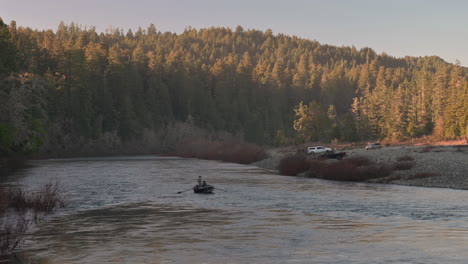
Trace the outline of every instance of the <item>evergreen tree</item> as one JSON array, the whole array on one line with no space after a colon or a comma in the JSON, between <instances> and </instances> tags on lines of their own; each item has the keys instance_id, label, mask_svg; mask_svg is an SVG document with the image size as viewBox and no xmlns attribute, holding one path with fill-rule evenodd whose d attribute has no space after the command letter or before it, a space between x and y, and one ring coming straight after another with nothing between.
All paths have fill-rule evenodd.
<instances>
[{"instance_id":1,"label":"evergreen tree","mask_svg":"<svg viewBox=\"0 0 468 264\"><path fill-rule=\"evenodd\" d=\"M47 129L41 132L48 145L66 146L109 139L110 134L114 142L137 142L143 140L145 131L151 131L155 135L165 135L173 123L191 121L193 125L215 134L243 135L245 140L265 144L281 143L284 138L294 138L298 133L308 140L366 140L373 138L405 139L425 135L432 135L442 138L457 138L467 134L467 69L458 65L451 65L436 57L415 57L395 58L385 54L377 54L371 48L338 47L267 31L221 28L196 29L189 27L182 33L160 32L151 24L145 29L139 28L134 32L110 27L105 33L97 33L94 28L83 28L73 23L67 25L62 22L55 31L49 30L41 31L16 26L13 20L8 27L0 20L0 73L3 82L0 91L0 105L1 140L10 142L14 130L35 131L29 124L48 122ZM44 102L43 117L21 123L24 130L16 128L9 116L12 110L7 107L14 98L32 98L20 96L19 90L25 92L30 83L41 83L40 101ZM18 120L29 120L29 112L11 108L19 115ZM17 76L24 72L28 73L27 81ZM28 102L20 101L30 109ZM24 137L29 143L32 138Z\"/></svg>"},{"instance_id":2,"label":"evergreen tree","mask_svg":"<svg viewBox=\"0 0 468 264\"><path fill-rule=\"evenodd\" d=\"M16 69L16 51L15 47L12 42L12 38L8 27L0 17L0 75L8 73ZM12 33L14 34L15 30L14 28L15 23L12 23Z\"/></svg>"}]
</instances>

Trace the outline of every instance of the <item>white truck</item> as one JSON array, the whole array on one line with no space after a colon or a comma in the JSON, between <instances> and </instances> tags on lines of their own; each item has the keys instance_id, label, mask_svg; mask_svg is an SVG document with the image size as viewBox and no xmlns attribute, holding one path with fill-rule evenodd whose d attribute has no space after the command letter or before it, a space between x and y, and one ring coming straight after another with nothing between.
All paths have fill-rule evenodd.
<instances>
[{"instance_id":1,"label":"white truck","mask_svg":"<svg viewBox=\"0 0 468 264\"><path fill-rule=\"evenodd\" d=\"M314 154L331 153L333 150L331 148L327 148L322 146L314 146L312 147L308 147L306 151L306 154Z\"/></svg>"}]
</instances>

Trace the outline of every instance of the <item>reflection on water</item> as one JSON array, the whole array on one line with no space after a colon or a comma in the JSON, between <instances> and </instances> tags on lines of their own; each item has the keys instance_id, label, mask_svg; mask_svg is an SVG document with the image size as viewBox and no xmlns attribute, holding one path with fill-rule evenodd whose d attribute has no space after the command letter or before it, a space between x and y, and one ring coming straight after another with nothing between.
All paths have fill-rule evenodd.
<instances>
[{"instance_id":1,"label":"reflection on water","mask_svg":"<svg viewBox=\"0 0 468 264\"><path fill-rule=\"evenodd\" d=\"M137 259L153 260L156 255L153 251L178 246L185 243L200 243L206 240L207 234L217 226L230 224L229 212L221 214L219 210L207 209L197 209L185 207L172 207L165 205L143 203L114 206L103 209L96 209L83 211L51 220L34 233L35 245L29 245L29 251L40 256L46 248L46 257L54 256L54 263L67 263L77 261L83 263L87 258L91 262L99 261L101 263L121 254L127 258L131 255ZM73 256L62 256L62 252L73 252Z\"/></svg>"},{"instance_id":2,"label":"reflection on water","mask_svg":"<svg viewBox=\"0 0 468 264\"><path fill-rule=\"evenodd\" d=\"M18 252L20 263L404 263L466 263L468 256L465 250L468 237L468 205L464 205L468 197L468 192L443 189L416 188L400 186L334 182L320 180L278 176L254 167L210 161L162 158L146 157L85 159L38 161L35 167L22 171L5 184L19 183L32 187L57 178L67 191L69 206L48 218L33 230L26 243ZM177 194L192 187L201 174L208 182L222 189L215 190L215 195L200 195L189 191Z\"/></svg>"}]
</instances>

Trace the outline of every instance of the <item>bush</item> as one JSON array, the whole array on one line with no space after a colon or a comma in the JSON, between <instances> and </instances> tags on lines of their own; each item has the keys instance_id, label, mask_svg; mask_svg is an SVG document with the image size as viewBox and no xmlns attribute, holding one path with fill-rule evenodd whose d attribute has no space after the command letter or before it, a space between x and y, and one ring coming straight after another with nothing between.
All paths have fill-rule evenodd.
<instances>
[{"instance_id":1,"label":"bush","mask_svg":"<svg viewBox=\"0 0 468 264\"><path fill-rule=\"evenodd\" d=\"M323 172L324 171L325 171L328 166L323 160L312 160L308 162L309 164L309 168L307 172L307 177L320 178Z\"/></svg>"},{"instance_id":2,"label":"bush","mask_svg":"<svg viewBox=\"0 0 468 264\"><path fill-rule=\"evenodd\" d=\"M174 153L170 153L176 156L188 158L194 158L210 160L219 160L229 162L244 164L248 164L265 159L267 155L264 149L258 146L253 144L229 142L223 142L209 141L202 139L200 139L179 145Z\"/></svg>"},{"instance_id":3,"label":"bush","mask_svg":"<svg viewBox=\"0 0 468 264\"><path fill-rule=\"evenodd\" d=\"M8 193L7 198L8 208L12 208L18 211L23 211L31 208L31 199L30 197L31 195L21 188L11 188L6 192Z\"/></svg>"},{"instance_id":4,"label":"bush","mask_svg":"<svg viewBox=\"0 0 468 264\"><path fill-rule=\"evenodd\" d=\"M295 176L300 173L307 171L310 167L310 163L309 162L305 156L300 154L294 154L296 155L287 156L281 159L279 165L279 173L280 175L291 176Z\"/></svg>"},{"instance_id":5,"label":"bush","mask_svg":"<svg viewBox=\"0 0 468 264\"><path fill-rule=\"evenodd\" d=\"M362 166L368 166L374 163L367 157L361 156L354 156L356 157L351 157L346 159L346 161L351 163L359 167Z\"/></svg>"},{"instance_id":6,"label":"bush","mask_svg":"<svg viewBox=\"0 0 468 264\"><path fill-rule=\"evenodd\" d=\"M15 249L23 242L25 234L30 225L30 221L25 217L21 215L12 215L8 216L2 216L0 219L0 256L6 256L11 255L12 251Z\"/></svg>"},{"instance_id":7,"label":"bush","mask_svg":"<svg viewBox=\"0 0 468 264\"><path fill-rule=\"evenodd\" d=\"M20 188L10 188L0 190L0 256L8 256L23 241L24 236L32 221L37 221L40 214L44 214L52 212L55 208L65 206L63 192L57 183L50 182L42 187L38 192L30 192Z\"/></svg>"},{"instance_id":8,"label":"bush","mask_svg":"<svg viewBox=\"0 0 468 264\"><path fill-rule=\"evenodd\" d=\"M50 182L43 186L39 191L35 192L27 192L21 188L13 188L8 191L8 207L17 210L17 211L32 210L36 213L48 213L59 207L64 207L65 203L63 198L62 191L59 186L57 182L54 183Z\"/></svg>"},{"instance_id":9,"label":"bush","mask_svg":"<svg viewBox=\"0 0 468 264\"><path fill-rule=\"evenodd\" d=\"M323 168L320 175L320 178L332 180L347 181L361 181L366 180L361 173L357 165L353 164L353 163L346 160L335 162Z\"/></svg>"},{"instance_id":10,"label":"bush","mask_svg":"<svg viewBox=\"0 0 468 264\"><path fill-rule=\"evenodd\" d=\"M38 193L34 194L31 198L31 204L33 209L39 212L43 212L48 213L52 212L55 208L64 207L65 205L64 199L62 193L63 193L58 183L56 182L54 183L50 182L42 187Z\"/></svg>"},{"instance_id":11,"label":"bush","mask_svg":"<svg viewBox=\"0 0 468 264\"><path fill-rule=\"evenodd\" d=\"M327 164L328 163L321 161L309 162L309 166L308 177L320 178L329 180L348 181L364 181L377 178L385 177L391 174L393 170L392 166L385 164L378 164L366 158L359 157L357 158L350 158Z\"/></svg>"}]
</instances>

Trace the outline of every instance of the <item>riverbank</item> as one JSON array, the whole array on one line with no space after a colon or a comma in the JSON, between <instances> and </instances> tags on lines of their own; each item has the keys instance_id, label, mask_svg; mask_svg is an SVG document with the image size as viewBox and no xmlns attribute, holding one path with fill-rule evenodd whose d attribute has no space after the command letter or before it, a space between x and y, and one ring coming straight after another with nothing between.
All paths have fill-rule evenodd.
<instances>
[{"instance_id":1,"label":"riverbank","mask_svg":"<svg viewBox=\"0 0 468 264\"><path fill-rule=\"evenodd\" d=\"M394 184L425 187L433 187L459 189L463 189L468 190L468 145L413 146L393 146L375 150L366 150L362 148L340 149L336 151L345 151L347 154L347 158L361 156L366 157L376 162L391 164L395 164L402 159L408 164L410 168L395 170L387 177L377 179L369 180L369 182ZM297 153L296 149L272 149L268 151L269 158L252 164L253 165L271 170L278 171L278 167L280 160L284 157Z\"/></svg>"},{"instance_id":2,"label":"riverbank","mask_svg":"<svg viewBox=\"0 0 468 264\"><path fill-rule=\"evenodd\" d=\"M26 167L25 163L26 159L17 157L15 158L0 158L0 177L11 174L12 173L16 170Z\"/></svg>"}]
</instances>

